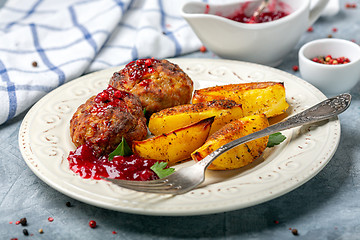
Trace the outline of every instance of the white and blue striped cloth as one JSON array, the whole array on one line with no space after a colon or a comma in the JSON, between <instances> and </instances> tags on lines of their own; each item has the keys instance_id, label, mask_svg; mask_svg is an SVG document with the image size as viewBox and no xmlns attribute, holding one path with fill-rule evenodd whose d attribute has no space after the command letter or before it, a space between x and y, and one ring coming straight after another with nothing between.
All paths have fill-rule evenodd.
<instances>
[{"instance_id":1,"label":"white and blue striped cloth","mask_svg":"<svg viewBox=\"0 0 360 240\"><path fill-rule=\"evenodd\" d=\"M161 58L173 57L198 50L202 44L179 13L184 0L87 0L9 0L0 11L0 76L1 80L0 89L0 125L24 111L51 90L85 73L125 64L134 59L150 57Z\"/></svg>"}]
</instances>

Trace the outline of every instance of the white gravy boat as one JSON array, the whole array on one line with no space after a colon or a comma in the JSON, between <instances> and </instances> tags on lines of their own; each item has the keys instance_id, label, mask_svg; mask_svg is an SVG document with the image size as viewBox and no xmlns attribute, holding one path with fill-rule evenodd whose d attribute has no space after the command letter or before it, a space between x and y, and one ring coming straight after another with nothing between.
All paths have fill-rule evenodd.
<instances>
[{"instance_id":1,"label":"white gravy boat","mask_svg":"<svg viewBox=\"0 0 360 240\"><path fill-rule=\"evenodd\" d=\"M290 14L280 19L265 23L251 24L241 23L220 16L229 16L242 8L245 13L252 13L256 7L260 4L260 0L250 0L244 9L245 1L218 5L199 2L189 2L184 5L182 9L182 15L192 28L198 37L206 47L219 56L225 58L253 62L272 66L276 66L280 64L285 56L295 47L301 36L319 17L322 11L326 6L329 0L319 0L311 7L311 0L283 0L279 1L286 9Z\"/></svg>"}]
</instances>

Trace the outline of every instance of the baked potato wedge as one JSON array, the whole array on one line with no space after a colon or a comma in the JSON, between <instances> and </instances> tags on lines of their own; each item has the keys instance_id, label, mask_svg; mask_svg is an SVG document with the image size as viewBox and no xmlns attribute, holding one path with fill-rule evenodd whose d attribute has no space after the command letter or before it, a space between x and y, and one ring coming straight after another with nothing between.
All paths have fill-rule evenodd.
<instances>
[{"instance_id":1,"label":"baked potato wedge","mask_svg":"<svg viewBox=\"0 0 360 240\"><path fill-rule=\"evenodd\" d=\"M152 134L157 135L163 134L196 122L201 120L207 118L214 116L214 121L212 124L211 129L209 135L210 135L228 123L236 119L243 117L243 113L242 106L238 104L231 100L217 100L219 101L202 102L194 104L189 104L176 106L171 108L164 109L151 115L148 126L149 130Z\"/></svg>"},{"instance_id":2,"label":"baked potato wedge","mask_svg":"<svg viewBox=\"0 0 360 240\"><path fill-rule=\"evenodd\" d=\"M209 154L223 145L231 141L249 134L260 130L269 126L267 117L263 114L259 115L255 115L249 116L233 121L222 128L209 137L205 144L191 154L192 159L197 162L201 160ZM210 165L208 169L217 170L221 170L236 169L244 166L252 162L260 156L267 146L268 136L260 138L238 146L228 151L221 155Z\"/></svg>"},{"instance_id":3,"label":"baked potato wedge","mask_svg":"<svg viewBox=\"0 0 360 240\"><path fill-rule=\"evenodd\" d=\"M252 82L254 83L232 84L221 86L217 86L196 90L193 96L192 103L204 102L214 100L224 99L233 100L238 103L242 104L244 116L254 115L264 113L267 117L271 117L282 114L289 106L285 98L285 89L283 83L275 82Z\"/></svg>"},{"instance_id":4,"label":"baked potato wedge","mask_svg":"<svg viewBox=\"0 0 360 240\"><path fill-rule=\"evenodd\" d=\"M173 165L173 164L182 160L189 159L191 153L202 145L203 145L207 138L212 124L214 120L214 116L195 123L173 131L140 141L133 141L132 145L132 149L134 153L144 158L159 160L164 160L168 162L168 165Z\"/></svg>"}]
</instances>

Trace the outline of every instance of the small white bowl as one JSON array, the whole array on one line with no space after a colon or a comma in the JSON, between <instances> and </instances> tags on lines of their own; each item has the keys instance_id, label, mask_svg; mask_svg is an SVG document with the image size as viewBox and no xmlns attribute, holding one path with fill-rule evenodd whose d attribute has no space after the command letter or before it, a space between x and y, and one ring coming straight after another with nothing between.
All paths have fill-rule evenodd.
<instances>
[{"instance_id":1,"label":"small white bowl","mask_svg":"<svg viewBox=\"0 0 360 240\"><path fill-rule=\"evenodd\" d=\"M339 39L321 39L309 42L301 47L299 51L299 67L302 78L310 83L327 95L335 95L349 91L360 81L360 46L350 41ZM342 57L349 57L350 63L334 65L329 65L318 63L311 60L315 57L322 56L326 56L330 54L333 58Z\"/></svg>"}]
</instances>

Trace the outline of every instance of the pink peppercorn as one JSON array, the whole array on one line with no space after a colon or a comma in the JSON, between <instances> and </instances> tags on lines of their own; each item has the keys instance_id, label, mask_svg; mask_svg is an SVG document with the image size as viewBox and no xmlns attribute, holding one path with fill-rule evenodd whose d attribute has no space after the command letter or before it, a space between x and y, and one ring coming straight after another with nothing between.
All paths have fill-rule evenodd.
<instances>
[{"instance_id":1,"label":"pink peppercorn","mask_svg":"<svg viewBox=\"0 0 360 240\"><path fill-rule=\"evenodd\" d=\"M319 59L316 57L312 59L312 61L317 62L319 62Z\"/></svg>"},{"instance_id":2,"label":"pink peppercorn","mask_svg":"<svg viewBox=\"0 0 360 240\"><path fill-rule=\"evenodd\" d=\"M346 2L345 7L349 9L352 8L357 8L357 4L356 3L350 4L352 3L347 3Z\"/></svg>"},{"instance_id":3,"label":"pink peppercorn","mask_svg":"<svg viewBox=\"0 0 360 240\"><path fill-rule=\"evenodd\" d=\"M349 58L344 57L340 57L334 58L330 55L328 55L325 57L321 56L312 58L312 61L323 64L332 65L345 64L350 62Z\"/></svg>"},{"instance_id":4,"label":"pink peppercorn","mask_svg":"<svg viewBox=\"0 0 360 240\"><path fill-rule=\"evenodd\" d=\"M92 220L89 222L89 226L92 228L95 228L96 226L96 221Z\"/></svg>"}]
</instances>

